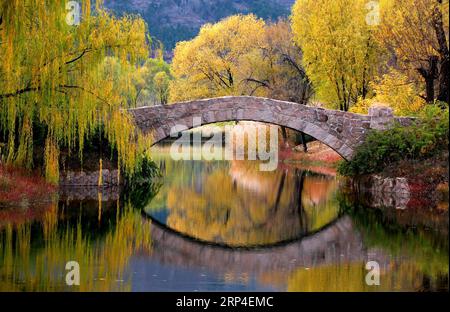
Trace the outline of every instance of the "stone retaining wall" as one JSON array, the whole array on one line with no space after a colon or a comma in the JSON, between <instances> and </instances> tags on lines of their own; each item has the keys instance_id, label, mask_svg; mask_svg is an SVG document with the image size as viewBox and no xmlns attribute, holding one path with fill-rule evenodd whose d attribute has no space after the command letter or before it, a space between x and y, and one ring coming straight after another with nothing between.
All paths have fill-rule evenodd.
<instances>
[{"instance_id":1,"label":"stone retaining wall","mask_svg":"<svg viewBox=\"0 0 450 312\"><path fill-rule=\"evenodd\" d=\"M366 195L370 195L370 204L374 207L394 207L397 209L406 209L407 206L411 198L411 190L409 181L405 178L399 177L384 177L377 175L371 175L361 179L358 183L360 188Z\"/></svg>"},{"instance_id":2,"label":"stone retaining wall","mask_svg":"<svg viewBox=\"0 0 450 312\"><path fill-rule=\"evenodd\" d=\"M63 187L67 186L76 187L82 186L99 187L99 180L100 171L90 172L86 172L80 171L76 172L72 171L68 171L61 174L60 179L60 186ZM117 186L121 184L119 180L118 169L112 170L105 169L101 171L102 177L102 184L100 187L106 187Z\"/></svg>"},{"instance_id":3,"label":"stone retaining wall","mask_svg":"<svg viewBox=\"0 0 450 312\"><path fill-rule=\"evenodd\" d=\"M100 188L92 186L71 186L67 185L63 186L59 189L60 200L69 201L86 201L90 200L106 202L107 201L114 201L119 200L122 189L120 186L111 186L103 188Z\"/></svg>"}]
</instances>

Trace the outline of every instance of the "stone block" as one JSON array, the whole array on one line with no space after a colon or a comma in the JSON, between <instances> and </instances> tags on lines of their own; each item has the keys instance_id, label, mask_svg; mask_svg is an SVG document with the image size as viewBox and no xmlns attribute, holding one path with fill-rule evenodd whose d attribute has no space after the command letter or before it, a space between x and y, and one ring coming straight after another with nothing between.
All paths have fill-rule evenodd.
<instances>
[{"instance_id":1,"label":"stone block","mask_svg":"<svg viewBox=\"0 0 450 312\"><path fill-rule=\"evenodd\" d=\"M393 111L393 109L387 106L378 104L375 104L375 105L369 108L369 116L374 117L392 117L394 116Z\"/></svg>"}]
</instances>

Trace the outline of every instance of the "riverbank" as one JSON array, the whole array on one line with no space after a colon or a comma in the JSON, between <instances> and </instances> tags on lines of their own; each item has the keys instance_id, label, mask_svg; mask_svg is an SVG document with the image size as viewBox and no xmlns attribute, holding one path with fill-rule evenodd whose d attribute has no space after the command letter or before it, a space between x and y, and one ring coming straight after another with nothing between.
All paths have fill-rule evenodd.
<instances>
[{"instance_id":1,"label":"riverbank","mask_svg":"<svg viewBox=\"0 0 450 312\"><path fill-rule=\"evenodd\" d=\"M45 201L50 199L57 190L57 187L53 186L45 181L46 180L36 173L29 173L21 169L7 167L0 164L0 206L21 205L25 205L29 200L38 201Z\"/></svg>"},{"instance_id":2,"label":"riverbank","mask_svg":"<svg viewBox=\"0 0 450 312\"><path fill-rule=\"evenodd\" d=\"M46 183L44 179L36 173L28 173L22 170L10 168L0 164L0 231L7 225L12 225L16 226L27 223L30 220L42 220L45 216L54 206L54 199L57 191L56 187Z\"/></svg>"},{"instance_id":3,"label":"riverbank","mask_svg":"<svg viewBox=\"0 0 450 312\"><path fill-rule=\"evenodd\" d=\"M280 162L294 165L298 164L303 169L309 170L327 175L335 176L337 172L337 167L340 161L342 161L342 157L326 145L318 141L315 141L307 143L308 151L305 153L302 145L291 147L280 146L279 157Z\"/></svg>"},{"instance_id":4,"label":"riverbank","mask_svg":"<svg viewBox=\"0 0 450 312\"><path fill-rule=\"evenodd\" d=\"M444 212L448 212L449 192L449 180L448 151L444 151L429 158L422 160L402 160L391 164L378 173L356 177L351 180L353 187L357 187L362 196L367 204L374 207L392 207L403 210L425 209L429 211L434 211L435 215Z\"/></svg>"},{"instance_id":5,"label":"riverbank","mask_svg":"<svg viewBox=\"0 0 450 312\"><path fill-rule=\"evenodd\" d=\"M426 191L427 187L436 187L441 184L448 184L449 180L449 166L448 168L449 155L449 151L444 151L434 156L424 160L402 160L387 166L384 170L379 173L380 176L385 177L403 177L418 184L423 186L423 188L416 190L420 192Z\"/></svg>"}]
</instances>

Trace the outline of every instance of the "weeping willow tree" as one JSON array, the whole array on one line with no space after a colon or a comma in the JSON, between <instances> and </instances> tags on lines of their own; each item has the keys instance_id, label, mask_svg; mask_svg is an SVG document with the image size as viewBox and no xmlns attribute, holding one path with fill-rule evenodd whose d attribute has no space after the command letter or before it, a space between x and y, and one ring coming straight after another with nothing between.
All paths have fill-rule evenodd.
<instances>
[{"instance_id":1,"label":"weeping willow tree","mask_svg":"<svg viewBox=\"0 0 450 312\"><path fill-rule=\"evenodd\" d=\"M120 109L130 105L124 95L132 86L131 78L122 79L120 85L116 84L113 71L104 70L104 61L106 57L115 57L120 64L138 67L148 56L148 38L146 34L146 26L142 18L131 16L116 18L102 8L102 1L96 1L94 8L90 0L71 1L66 8L66 1L54 0L13 0L0 2L0 130L4 139L3 158L6 163L30 169L33 165L33 133L37 128L44 129L44 165L46 178L52 182L57 182L59 174L59 154L62 148L66 148L82 157L84 143L88 140L101 128L109 142L117 151L120 167L131 175L139 161L148 138L137 132L130 117ZM81 18L77 24L78 6Z\"/></svg>"}]
</instances>

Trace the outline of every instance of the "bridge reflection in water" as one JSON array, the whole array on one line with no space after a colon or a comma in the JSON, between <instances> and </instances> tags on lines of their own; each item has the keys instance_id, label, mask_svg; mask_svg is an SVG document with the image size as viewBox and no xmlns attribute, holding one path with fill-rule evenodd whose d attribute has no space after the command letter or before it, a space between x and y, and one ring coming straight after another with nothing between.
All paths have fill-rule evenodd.
<instances>
[{"instance_id":1,"label":"bridge reflection in water","mask_svg":"<svg viewBox=\"0 0 450 312\"><path fill-rule=\"evenodd\" d=\"M205 267L224 274L228 273L235 274L263 275L270 272L291 272L300 267L307 269L325 265L337 265L350 262L362 262L368 259L367 251L363 246L362 238L355 229L350 217L346 216L341 218L319 232L295 241L268 247L252 248L232 248L199 242L174 232L161 225L153 224L152 229L152 236L154 243L153 256L163 262L177 266L198 267Z\"/></svg>"},{"instance_id":2,"label":"bridge reflection in water","mask_svg":"<svg viewBox=\"0 0 450 312\"><path fill-rule=\"evenodd\" d=\"M263 284L281 289L300 290L370 291L389 290L418 290L429 279L428 275L445 277L448 258L445 253L423 252L422 248L428 245L437 250L448 247L448 240L437 239L421 232L409 237L410 245L404 241L405 235L389 233L373 246L368 246L365 240L372 240L380 229L378 218L371 219L374 225L361 222L359 213L356 219L350 216L356 205L351 203L348 210L340 192L339 182L336 178L302 170L294 165L280 165L276 172L259 172L254 162L239 161L223 162L174 162L167 158L162 146L160 158L157 152L153 154L164 170L164 185L157 195L144 209L153 220L152 233L154 241L153 256L164 263L185 268L203 268L221 274L231 282L253 277ZM365 284L366 265L367 261L378 261L386 282L376 289ZM441 264L425 273L415 265L429 259ZM390 239L394 241L390 249L379 248ZM360 231L363 225L367 231ZM386 227L393 226L387 222Z\"/></svg>"},{"instance_id":3,"label":"bridge reflection in water","mask_svg":"<svg viewBox=\"0 0 450 312\"><path fill-rule=\"evenodd\" d=\"M303 291L378 291L401 290L407 291L448 289L448 223L443 215L432 231L420 224L399 223L390 211L387 219L383 211L362 206L342 195L337 178L308 172L290 165L280 166L278 171L270 173L259 172L249 162L173 162L162 153L159 158L155 153L155 160L160 162L165 173L163 183L156 195L150 193L119 198L113 194L88 194L83 200L80 193L70 190L53 203L31 203L26 208L0 210L0 290L31 291L185 291L204 290L211 291L280 290ZM65 284L65 263L71 260L79 261L82 274L80 286L73 288ZM366 264L368 260L379 262L381 269L381 285L374 287L365 284Z\"/></svg>"}]
</instances>

